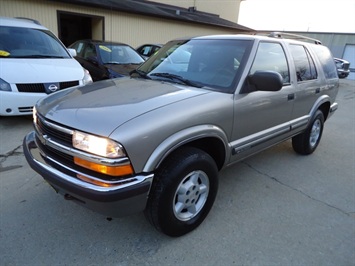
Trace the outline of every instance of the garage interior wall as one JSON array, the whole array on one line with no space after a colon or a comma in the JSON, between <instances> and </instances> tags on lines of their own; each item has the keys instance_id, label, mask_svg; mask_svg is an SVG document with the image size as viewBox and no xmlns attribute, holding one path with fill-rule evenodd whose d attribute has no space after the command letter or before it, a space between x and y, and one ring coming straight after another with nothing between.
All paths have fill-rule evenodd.
<instances>
[{"instance_id":1,"label":"garage interior wall","mask_svg":"<svg viewBox=\"0 0 355 266\"><path fill-rule=\"evenodd\" d=\"M61 11L96 16L100 16L104 17L104 35L106 40L123 42L135 47L145 43L164 43L172 39L189 36L198 36L210 34L230 34L237 33L236 30L217 27L170 20L151 17L121 12L107 10L98 8L94 8L63 3L51 2L43 0L0 0L0 16L15 17L26 17L38 20L43 25L49 29L58 36L58 28L57 11Z\"/></svg>"}]
</instances>

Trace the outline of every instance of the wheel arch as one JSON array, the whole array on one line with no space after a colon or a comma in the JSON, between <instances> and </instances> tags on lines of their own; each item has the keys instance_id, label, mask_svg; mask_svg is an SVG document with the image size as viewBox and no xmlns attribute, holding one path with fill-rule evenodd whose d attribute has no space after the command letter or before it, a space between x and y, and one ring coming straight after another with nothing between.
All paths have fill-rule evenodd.
<instances>
[{"instance_id":1,"label":"wheel arch","mask_svg":"<svg viewBox=\"0 0 355 266\"><path fill-rule=\"evenodd\" d=\"M173 152L182 147L189 146L198 148L209 154L215 160L218 170L220 170L228 159L228 152L229 148L228 143L228 139L223 130L216 126L212 125L200 125L177 132L163 141L153 152L147 161L143 169L144 172L151 172L158 168L161 163Z\"/></svg>"},{"instance_id":2,"label":"wheel arch","mask_svg":"<svg viewBox=\"0 0 355 266\"><path fill-rule=\"evenodd\" d=\"M320 105L318 109L322 111L324 117L324 121L326 121L328 117L330 109L330 105L331 106L329 101L327 102L325 102Z\"/></svg>"},{"instance_id":3,"label":"wheel arch","mask_svg":"<svg viewBox=\"0 0 355 266\"><path fill-rule=\"evenodd\" d=\"M324 121L326 121L329 115L329 113L331 105L331 99L329 96L325 95L324 95L318 99L311 110L310 115L311 118L316 112L318 110L322 111L322 112L324 116Z\"/></svg>"}]
</instances>

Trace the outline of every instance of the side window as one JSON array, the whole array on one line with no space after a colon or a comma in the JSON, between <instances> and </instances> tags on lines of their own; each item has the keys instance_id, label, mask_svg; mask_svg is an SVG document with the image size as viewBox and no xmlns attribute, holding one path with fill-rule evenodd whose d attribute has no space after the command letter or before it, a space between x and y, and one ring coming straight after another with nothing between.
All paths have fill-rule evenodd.
<instances>
[{"instance_id":1,"label":"side window","mask_svg":"<svg viewBox=\"0 0 355 266\"><path fill-rule=\"evenodd\" d=\"M279 43L265 42L261 42L259 45L251 70L250 69L250 74L254 74L257 71L274 71L280 73L283 78L283 83L285 84L290 82L289 74L289 70L286 57L284 51L282 47Z\"/></svg>"},{"instance_id":2,"label":"side window","mask_svg":"<svg viewBox=\"0 0 355 266\"><path fill-rule=\"evenodd\" d=\"M145 47L141 48L139 52L144 55L147 56L149 56L151 54L152 46L143 46Z\"/></svg>"},{"instance_id":3,"label":"side window","mask_svg":"<svg viewBox=\"0 0 355 266\"><path fill-rule=\"evenodd\" d=\"M329 79L336 78L338 77L337 72L337 70L335 66L333 57L331 53L327 47L319 45L317 45L313 47L313 51L317 54L319 60L322 65L323 70L326 78Z\"/></svg>"},{"instance_id":4,"label":"side window","mask_svg":"<svg viewBox=\"0 0 355 266\"><path fill-rule=\"evenodd\" d=\"M310 80L317 79L317 74L314 62L307 49L302 45L290 45L290 50L294 60L296 70L297 80L298 81L305 81Z\"/></svg>"},{"instance_id":5,"label":"side window","mask_svg":"<svg viewBox=\"0 0 355 266\"><path fill-rule=\"evenodd\" d=\"M82 42L78 42L74 44L71 48L75 49L77 53L77 56L82 57L83 57L83 50L84 44Z\"/></svg>"},{"instance_id":6,"label":"side window","mask_svg":"<svg viewBox=\"0 0 355 266\"><path fill-rule=\"evenodd\" d=\"M84 50L83 57L84 59L88 59L90 57L95 57L97 56L95 46L91 44L86 44Z\"/></svg>"}]
</instances>

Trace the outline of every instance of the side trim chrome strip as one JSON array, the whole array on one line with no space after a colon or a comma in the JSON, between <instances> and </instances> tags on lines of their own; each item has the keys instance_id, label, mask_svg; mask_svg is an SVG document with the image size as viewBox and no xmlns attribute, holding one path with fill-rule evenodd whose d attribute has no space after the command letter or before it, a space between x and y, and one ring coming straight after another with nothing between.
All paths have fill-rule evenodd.
<instances>
[{"instance_id":1,"label":"side trim chrome strip","mask_svg":"<svg viewBox=\"0 0 355 266\"><path fill-rule=\"evenodd\" d=\"M309 115L305 115L305 116L299 118L291 121L290 123L291 125L291 130L304 126L308 126L307 125L309 121L310 117Z\"/></svg>"},{"instance_id":2,"label":"side trim chrome strip","mask_svg":"<svg viewBox=\"0 0 355 266\"><path fill-rule=\"evenodd\" d=\"M271 139L279 136L289 131L290 131L290 125L289 123L285 123L278 126L265 130L261 132L257 133L251 135L238 140L232 143L231 142L232 150L232 155L235 155L252 148Z\"/></svg>"},{"instance_id":3,"label":"side trim chrome strip","mask_svg":"<svg viewBox=\"0 0 355 266\"><path fill-rule=\"evenodd\" d=\"M288 132L298 129L300 129L307 126L310 116L306 114L306 116L301 117L291 121L269 129L256 133L238 140L231 143L232 149L232 155L240 154L242 152L250 149L256 146L266 142L272 139L280 136Z\"/></svg>"},{"instance_id":4,"label":"side trim chrome strip","mask_svg":"<svg viewBox=\"0 0 355 266\"><path fill-rule=\"evenodd\" d=\"M39 119L40 119L42 123L47 125L47 126L64 133L68 134L73 135L73 133L74 131L70 129L65 128L52 123L40 117L36 118Z\"/></svg>"}]
</instances>

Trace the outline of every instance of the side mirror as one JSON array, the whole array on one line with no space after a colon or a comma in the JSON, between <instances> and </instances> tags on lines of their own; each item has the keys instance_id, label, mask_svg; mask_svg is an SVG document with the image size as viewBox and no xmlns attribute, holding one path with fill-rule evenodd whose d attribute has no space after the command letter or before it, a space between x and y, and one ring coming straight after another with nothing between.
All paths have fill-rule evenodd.
<instances>
[{"instance_id":1,"label":"side mirror","mask_svg":"<svg viewBox=\"0 0 355 266\"><path fill-rule=\"evenodd\" d=\"M68 50L72 57L76 57L77 55L77 54L76 50L72 48L68 48Z\"/></svg>"},{"instance_id":2,"label":"side mirror","mask_svg":"<svg viewBox=\"0 0 355 266\"><path fill-rule=\"evenodd\" d=\"M281 75L277 72L271 71L258 71L253 74L248 76L247 79L248 82L253 88L254 86L254 90L259 91L277 91L281 89L283 85L283 79Z\"/></svg>"}]
</instances>

